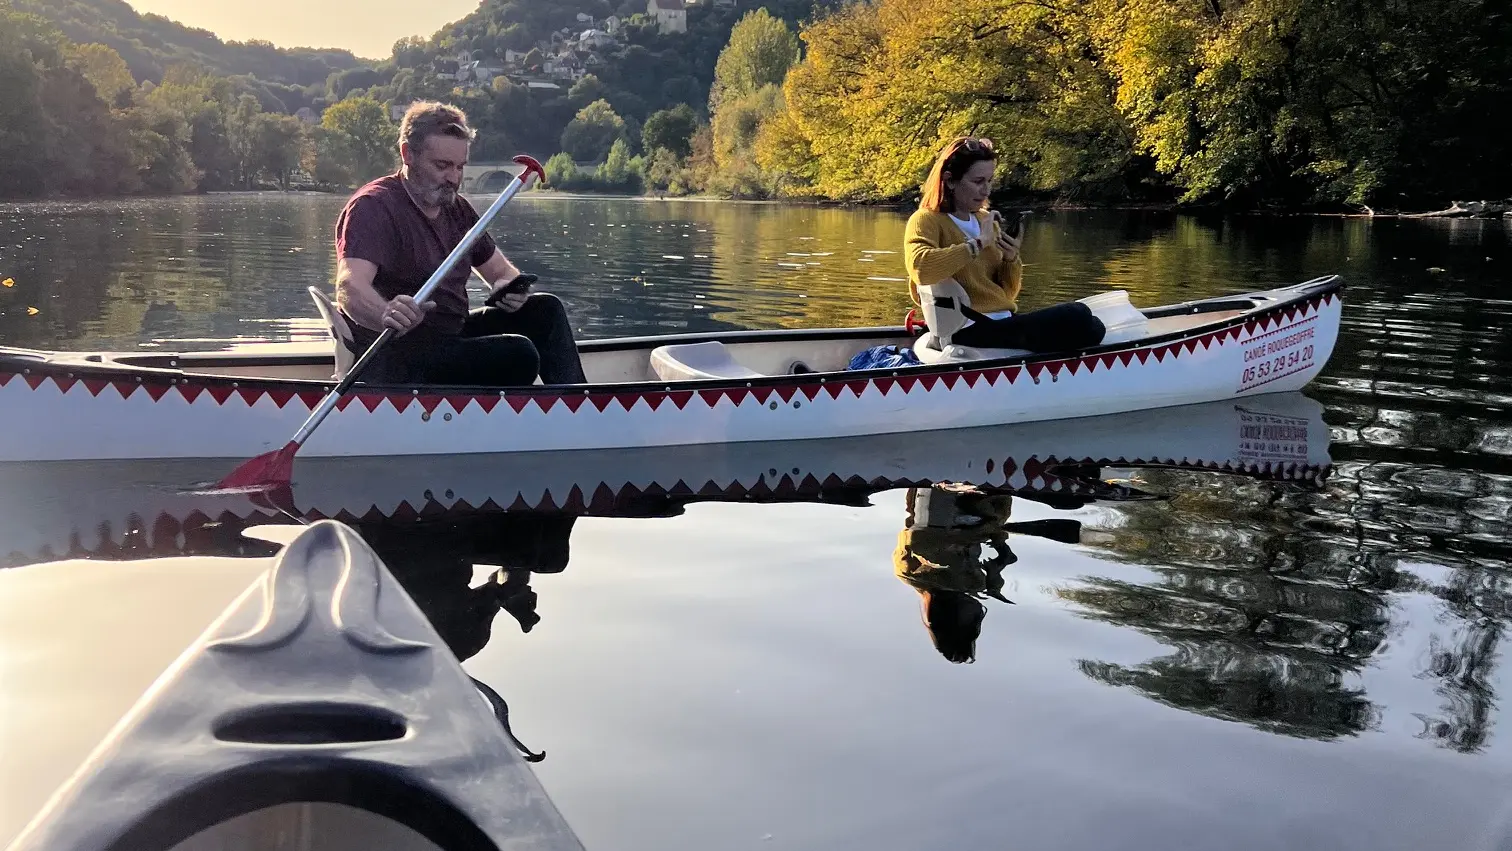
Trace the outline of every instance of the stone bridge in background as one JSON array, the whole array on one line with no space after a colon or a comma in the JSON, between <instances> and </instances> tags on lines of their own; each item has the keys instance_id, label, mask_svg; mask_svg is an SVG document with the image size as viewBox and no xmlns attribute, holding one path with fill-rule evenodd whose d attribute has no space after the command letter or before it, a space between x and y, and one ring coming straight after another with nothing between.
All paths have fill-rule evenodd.
<instances>
[{"instance_id":1,"label":"stone bridge in background","mask_svg":"<svg viewBox=\"0 0 1512 851\"><path fill-rule=\"evenodd\" d=\"M502 191L514 177L523 171L523 167L511 161L495 163L469 163L464 169L461 191L465 194L496 194Z\"/></svg>"}]
</instances>

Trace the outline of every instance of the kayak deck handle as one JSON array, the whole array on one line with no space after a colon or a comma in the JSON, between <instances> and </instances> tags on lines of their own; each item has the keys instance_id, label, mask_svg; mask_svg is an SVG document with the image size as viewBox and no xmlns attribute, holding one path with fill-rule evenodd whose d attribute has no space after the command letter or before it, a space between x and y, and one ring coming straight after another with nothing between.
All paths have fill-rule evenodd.
<instances>
[{"instance_id":1,"label":"kayak deck handle","mask_svg":"<svg viewBox=\"0 0 1512 851\"><path fill-rule=\"evenodd\" d=\"M367 705L321 702L262 706L234 713L217 720L212 731L218 740L237 743L275 745L321 745L387 741L403 738L408 733L408 725L403 718L387 710Z\"/></svg>"}]
</instances>

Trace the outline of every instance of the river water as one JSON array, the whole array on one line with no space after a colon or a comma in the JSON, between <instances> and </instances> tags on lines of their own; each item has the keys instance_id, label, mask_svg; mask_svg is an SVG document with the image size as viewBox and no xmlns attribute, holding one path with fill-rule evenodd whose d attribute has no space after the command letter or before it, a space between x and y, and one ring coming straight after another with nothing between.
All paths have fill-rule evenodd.
<instances>
[{"instance_id":1,"label":"river water","mask_svg":"<svg viewBox=\"0 0 1512 851\"><path fill-rule=\"evenodd\" d=\"M1033 215L1027 232L1025 309L1119 287L1148 306L1341 274L1347 282L1342 337L1327 370L1303 395L1118 422L962 435L954 446L923 446L902 468L943 464L976 446L1006 458L1080 457L1093 442L1161 447L1166 460L1251 458L1246 426L1303 429L1302 446L1259 447L1306 460L1312 479L1103 465L1029 483L1004 499L882 482L751 498L752 480L670 500L608 458L587 472L545 471L578 482L631 483L593 509L565 506L420 524L394 510L351 520L400 574L471 672L507 695L517 734L550 755L534 769L590 849L1297 848L1512 848L1512 813L1504 804L1512 757L1499 703L1509 684L1500 641L1512 621L1508 530L1512 515L1512 250L1501 222L1185 216L1105 211ZM0 207L0 345L69 349L184 349L319 338L306 286L330 287L336 197L262 195ZM907 308L900 253L903 213L747 204L521 196L492 228L507 254L567 301L580 337L719 329L894 324ZM183 512L158 536L120 473L101 469L99 486L12 474L0 522L0 565L28 570L66 570L65 554L120 560L179 552L207 559L271 555L228 532L190 536ZM852 459L780 448L730 449L719 459L658 456L645 464L771 467L829 463L873 482L865 444ZM1000 535L975 521L1011 510ZM942 568L922 581L908 559ZM933 633L920 618L927 599L935 601ZM963 485L992 478L975 467Z\"/></svg>"}]
</instances>

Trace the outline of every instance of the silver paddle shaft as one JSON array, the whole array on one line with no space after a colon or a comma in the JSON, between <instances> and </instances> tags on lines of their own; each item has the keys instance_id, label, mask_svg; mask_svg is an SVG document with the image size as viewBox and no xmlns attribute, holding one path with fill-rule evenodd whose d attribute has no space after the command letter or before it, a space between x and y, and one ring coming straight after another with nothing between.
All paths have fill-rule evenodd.
<instances>
[{"instance_id":1,"label":"silver paddle shaft","mask_svg":"<svg viewBox=\"0 0 1512 851\"><path fill-rule=\"evenodd\" d=\"M500 211L527 182L531 172L527 170L515 178L494 201L413 297L417 303L423 303L482 235ZM381 347L397 333L391 328L386 328L313 412L292 439L292 443L301 444L337 404L340 398L355 382L360 373Z\"/></svg>"}]
</instances>

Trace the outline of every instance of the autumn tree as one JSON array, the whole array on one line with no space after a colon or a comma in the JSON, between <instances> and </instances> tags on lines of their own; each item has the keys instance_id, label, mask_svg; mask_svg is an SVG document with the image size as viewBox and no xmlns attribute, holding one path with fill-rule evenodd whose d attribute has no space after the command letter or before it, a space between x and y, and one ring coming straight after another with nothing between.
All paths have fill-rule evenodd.
<instances>
[{"instance_id":1,"label":"autumn tree","mask_svg":"<svg viewBox=\"0 0 1512 851\"><path fill-rule=\"evenodd\" d=\"M713 120L714 150L716 162L722 168L731 168L739 159L753 162L752 149L763 122L785 111L782 92L775 84L768 84L754 91L725 99Z\"/></svg>"},{"instance_id":2,"label":"autumn tree","mask_svg":"<svg viewBox=\"0 0 1512 851\"><path fill-rule=\"evenodd\" d=\"M728 42L717 59L713 86L710 95L710 113L717 113L723 100L745 97L768 85L781 85L788 70L797 59L800 47L798 39L783 21L774 17L763 7L742 17L732 30Z\"/></svg>"}]
</instances>

